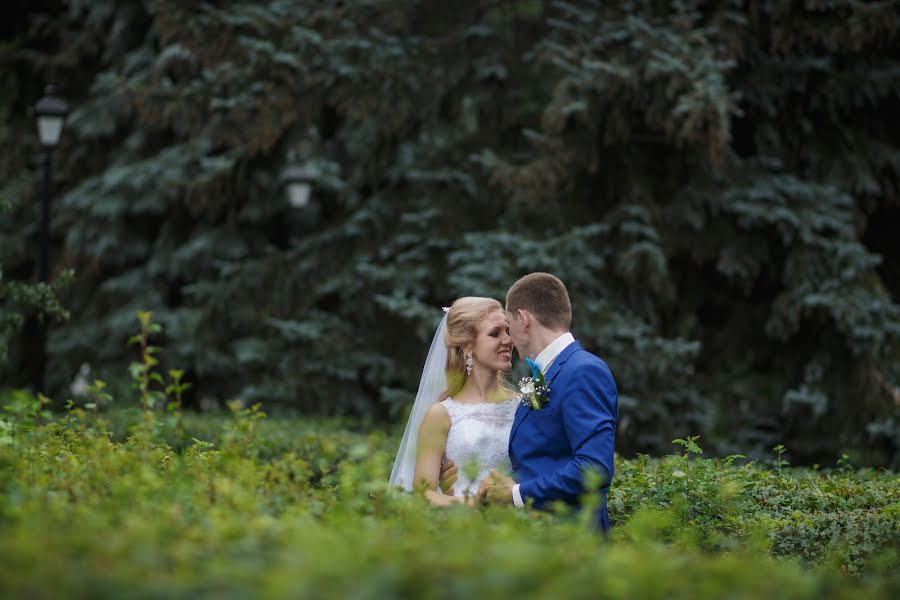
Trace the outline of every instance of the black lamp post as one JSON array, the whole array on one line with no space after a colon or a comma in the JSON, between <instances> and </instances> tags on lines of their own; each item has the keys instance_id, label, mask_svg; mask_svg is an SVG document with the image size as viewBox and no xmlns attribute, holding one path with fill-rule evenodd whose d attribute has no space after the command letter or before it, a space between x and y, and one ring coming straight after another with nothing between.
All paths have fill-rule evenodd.
<instances>
[{"instance_id":1,"label":"black lamp post","mask_svg":"<svg viewBox=\"0 0 900 600\"><path fill-rule=\"evenodd\" d=\"M56 88L53 84L46 86L45 95L35 104L34 111L37 121L40 142L44 149L43 157L44 177L42 204L40 281L46 283L49 277L49 222L52 178L51 174L52 162L52 151L59 142L66 116L70 110L67 103L56 95Z\"/></svg>"},{"instance_id":2,"label":"black lamp post","mask_svg":"<svg viewBox=\"0 0 900 600\"><path fill-rule=\"evenodd\" d=\"M39 273L39 280L43 283L49 283L49 228L52 185L52 153L60 138L65 120L69 110L68 104L56 95L56 88L53 84L46 86L45 95L34 105L34 113L36 117L40 142L44 150L42 159L43 167L43 186L40 240L41 251ZM37 367L37 390L43 391L45 365L46 361L46 326L42 323L39 327L40 333L40 354Z\"/></svg>"}]
</instances>

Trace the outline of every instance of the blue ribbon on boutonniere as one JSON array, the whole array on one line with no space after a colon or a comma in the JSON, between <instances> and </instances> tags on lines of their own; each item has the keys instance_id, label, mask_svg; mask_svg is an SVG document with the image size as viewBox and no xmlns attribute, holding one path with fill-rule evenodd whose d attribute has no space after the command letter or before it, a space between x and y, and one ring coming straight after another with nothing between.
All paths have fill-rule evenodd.
<instances>
[{"instance_id":1,"label":"blue ribbon on boutonniere","mask_svg":"<svg viewBox=\"0 0 900 600\"><path fill-rule=\"evenodd\" d=\"M541 370L536 361L529 357L524 358L526 364L530 367L534 380L537 380L541 374Z\"/></svg>"}]
</instances>

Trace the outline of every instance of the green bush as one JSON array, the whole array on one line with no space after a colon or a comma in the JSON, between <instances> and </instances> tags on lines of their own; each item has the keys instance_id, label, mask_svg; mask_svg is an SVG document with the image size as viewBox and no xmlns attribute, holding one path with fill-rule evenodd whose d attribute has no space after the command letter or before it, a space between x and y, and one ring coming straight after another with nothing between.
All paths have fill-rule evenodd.
<instances>
[{"instance_id":1,"label":"green bush","mask_svg":"<svg viewBox=\"0 0 900 600\"><path fill-rule=\"evenodd\" d=\"M582 515L542 513L495 507L436 510L417 497L391 490L387 483L398 436L356 432L340 421L266 418L258 407L233 407L232 415L200 416L117 409L108 415L78 408L55 420L41 414L40 401L20 393L0 421L0 597L360 597L460 597L464 596L624 598L889 598L898 592L898 480L890 473L841 469L825 472L696 458L696 440L685 441L686 455L619 460L609 503L614 526L609 541L592 531Z\"/></svg>"},{"instance_id":2,"label":"green bush","mask_svg":"<svg viewBox=\"0 0 900 600\"><path fill-rule=\"evenodd\" d=\"M611 516L625 518L642 509L671 509L672 521L669 538L687 535L704 551L728 551L735 542L762 533L768 540L768 548L772 554L795 557L808 565L837 560L842 571L858 574L877 555L892 554L895 561L900 535L900 481L892 474L865 469L857 471L839 470L787 469L778 458L773 469L752 463L735 466L735 456L724 459L690 459L688 453L655 460L640 454L636 460L618 462L615 484L610 493Z\"/></svg>"}]
</instances>

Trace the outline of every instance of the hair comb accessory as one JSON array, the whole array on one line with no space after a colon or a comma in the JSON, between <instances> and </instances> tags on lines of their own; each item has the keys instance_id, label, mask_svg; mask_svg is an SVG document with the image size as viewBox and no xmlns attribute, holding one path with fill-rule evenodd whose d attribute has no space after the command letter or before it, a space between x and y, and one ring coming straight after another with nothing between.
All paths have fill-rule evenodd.
<instances>
[{"instance_id":1,"label":"hair comb accessory","mask_svg":"<svg viewBox=\"0 0 900 600\"><path fill-rule=\"evenodd\" d=\"M442 308L443 312L448 313L450 311L450 307L445 306L443 307Z\"/></svg>"}]
</instances>

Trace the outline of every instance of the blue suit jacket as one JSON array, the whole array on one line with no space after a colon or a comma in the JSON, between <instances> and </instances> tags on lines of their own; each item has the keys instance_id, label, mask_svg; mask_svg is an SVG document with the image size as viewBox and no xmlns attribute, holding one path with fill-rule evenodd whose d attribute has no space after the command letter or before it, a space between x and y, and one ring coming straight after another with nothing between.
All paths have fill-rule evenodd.
<instances>
[{"instance_id":1,"label":"blue suit jacket","mask_svg":"<svg viewBox=\"0 0 900 600\"><path fill-rule=\"evenodd\" d=\"M510 435L509 452L515 477L520 485L519 490L525 502L532 501L537 508L544 507L555 501L561 501L577 507L584 490L584 471L595 468L605 479L600 492L602 496L597 525L605 531L609 528L606 501L606 494L614 469L614 446L617 417L617 394L615 382L606 363L586 350L576 340L558 355L545 374L550 390L548 404L536 411L521 404L516 413Z\"/></svg>"}]
</instances>

